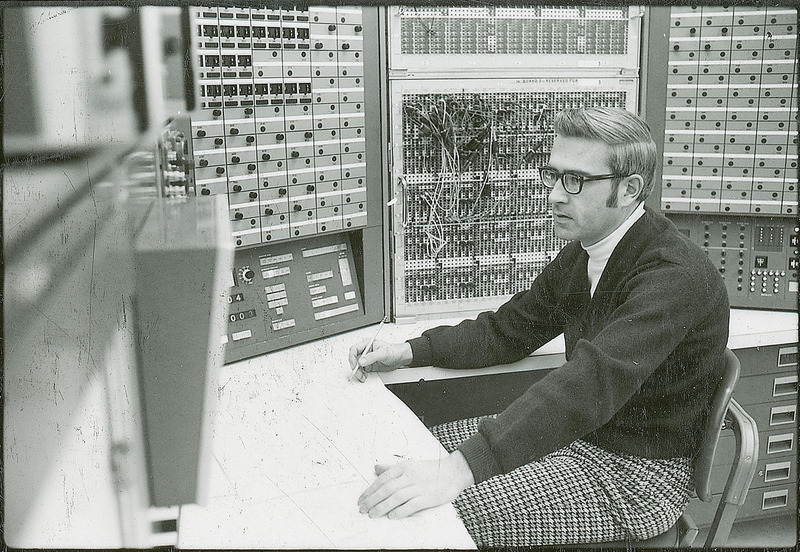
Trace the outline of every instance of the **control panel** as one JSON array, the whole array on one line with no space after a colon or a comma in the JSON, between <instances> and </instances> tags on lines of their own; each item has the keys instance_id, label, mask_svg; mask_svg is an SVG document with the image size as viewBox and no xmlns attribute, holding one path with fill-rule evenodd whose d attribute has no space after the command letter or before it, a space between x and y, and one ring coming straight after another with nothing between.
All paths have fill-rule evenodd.
<instances>
[{"instance_id":1,"label":"control panel","mask_svg":"<svg viewBox=\"0 0 800 552\"><path fill-rule=\"evenodd\" d=\"M731 305L735 307L748 307L784 310L797 310L800 267L798 263L798 237L800 230L795 220L779 218L755 218L747 216L707 216L671 215L670 219L694 242L701 245L724 278Z\"/></svg>"},{"instance_id":2,"label":"control panel","mask_svg":"<svg viewBox=\"0 0 800 552\"><path fill-rule=\"evenodd\" d=\"M318 7L305 10L227 7L190 7L191 53L198 101L191 122L197 193L203 195L227 194L233 237L238 247L332 233L367 226L365 99L362 10L358 7Z\"/></svg>"},{"instance_id":3,"label":"control panel","mask_svg":"<svg viewBox=\"0 0 800 552\"><path fill-rule=\"evenodd\" d=\"M345 320L351 320L364 315L363 297L356 267L356 250L348 234L337 234L236 251L228 295L227 334L223 339L226 343L226 362L294 344L308 339L308 333Z\"/></svg>"},{"instance_id":4,"label":"control panel","mask_svg":"<svg viewBox=\"0 0 800 552\"><path fill-rule=\"evenodd\" d=\"M661 195L661 209L705 249L726 280L732 307L796 310L797 306L798 108L797 10L789 7L733 6L672 7L669 20L665 125ZM695 214L696 220L681 214Z\"/></svg>"}]
</instances>

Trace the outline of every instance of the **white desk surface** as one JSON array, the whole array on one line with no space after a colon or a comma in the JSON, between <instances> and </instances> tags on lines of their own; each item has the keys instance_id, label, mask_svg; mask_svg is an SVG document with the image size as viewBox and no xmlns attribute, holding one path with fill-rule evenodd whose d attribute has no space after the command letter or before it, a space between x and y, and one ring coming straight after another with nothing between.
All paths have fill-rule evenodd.
<instances>
[{"instance_id":1,"label":"white desk surface","mask_svg":"<svg viewBox=\"0 0 800 552\"><path fill-rule=\"evenodd\" d=\"M451 504L427 510L402 520L372 519L358 511L357 498L375 478L374 465L379 462L395 462L410 458L434 459L447 453L414 414L373 375L363 384L348 380L347 349L352 341L375 330L364 329L225 366L221 373L211 441L211 459L203 505L185 505L179 509L178 548L330 548L362 549L475 548Z\"/></svg>"},{"instance_id":2,"label":"white desk surface","mask_svg":"<svg viewBox=\"0 0 800 552\"><path fill-rule=\"evenodd\" d=\"M356 498L375 477L373 467L377 461L407 458L435 458L445 452L409 409L385 388L383 384L555 367L564 361L563 337L557 338L526 359L513 364L477 370L447 370L429 367L403 369L371 376L364 385L348 381L347 350L352 343L373 336L376 325L225 366L220 377L220 391L212 440L213 455L206 504L183 506L180 510L178 547L187 548L461 548L474 546L450 505L423 512L405 520L370 519L357 512ZM797 313L733 310L730 345L737 348L797 341ZM379 339L402 342L435 325L459 323L459 318L404 324L385 324Z\"/></svg>"}]
</instances>

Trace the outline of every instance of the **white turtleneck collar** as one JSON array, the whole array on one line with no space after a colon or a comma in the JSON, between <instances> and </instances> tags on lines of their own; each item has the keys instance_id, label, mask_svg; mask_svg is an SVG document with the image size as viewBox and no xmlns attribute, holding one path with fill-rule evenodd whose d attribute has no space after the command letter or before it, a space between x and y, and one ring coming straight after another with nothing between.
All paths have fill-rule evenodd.
<instances>
[{"instance_id":1,"label":"white turtleneck collar","mask_svg":"<svg viewBox=\"0 0 800 552\"><path fill-rule=\"evenodd\" d=\"M627 232L645 213L644 204L640 203L625 221L610 234L598 242L588 247L581 244L587 252L589 256L588 263L588 275L591 285L590 294L593 296L601 276L605 268L610 257L618 244Z\"/></svg>"}]
</instances>

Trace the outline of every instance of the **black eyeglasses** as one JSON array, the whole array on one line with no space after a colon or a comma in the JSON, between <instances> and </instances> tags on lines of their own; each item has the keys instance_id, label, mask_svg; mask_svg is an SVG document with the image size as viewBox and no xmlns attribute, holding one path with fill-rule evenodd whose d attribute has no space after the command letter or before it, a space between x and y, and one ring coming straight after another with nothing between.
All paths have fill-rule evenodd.
<instances>
[{"instance_id":1,"label":"black eyeglasses","mask_svg":"<svg viewBox=\"0 0 800 552\"><path fill-rule=\"evenodd\" d=\"M554 188L559 179L561 179L565 191L570 194L579 194L582 190L584 183L614 178L625 178L631 175L621 175L611 174L584 176L569 172L561 172L549 166L539 167L539 172L541 180L545 187L551 190Z\"/></svg>"}]
</instances>

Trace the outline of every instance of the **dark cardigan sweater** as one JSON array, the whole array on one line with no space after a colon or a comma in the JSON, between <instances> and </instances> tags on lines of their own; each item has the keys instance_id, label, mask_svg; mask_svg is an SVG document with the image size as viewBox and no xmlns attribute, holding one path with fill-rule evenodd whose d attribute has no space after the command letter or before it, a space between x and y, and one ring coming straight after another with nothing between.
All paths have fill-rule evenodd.
<instances>
[{"instance_id":1,"label":"dark cardigan sweater","mask_svg":"<svg viewBox=\"0 0 800 552\"><path fill-rule=\"evenodd\" d=\"M722 278L705 253L687 239L665 216L647 210L618 243L599 281L594 296L590 296L586 265L588 255L577 241L568 244L534 282L530 290L518 293L495 312L488 312L454 326L439 326L409 341L413 352L413 366L432 365L453 368L471 368L513 362L526 356L562 332L565 337L567 362L538 381L496 418L482 420L477 433L460 446L477 482L526 464L581 438L614 452L654 458L693 457L700 448L711 397L722 377L724 350L728 340L729 302Z\"/></svg>"}]
</instances>

